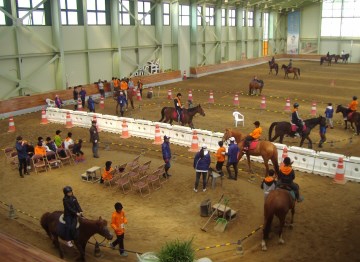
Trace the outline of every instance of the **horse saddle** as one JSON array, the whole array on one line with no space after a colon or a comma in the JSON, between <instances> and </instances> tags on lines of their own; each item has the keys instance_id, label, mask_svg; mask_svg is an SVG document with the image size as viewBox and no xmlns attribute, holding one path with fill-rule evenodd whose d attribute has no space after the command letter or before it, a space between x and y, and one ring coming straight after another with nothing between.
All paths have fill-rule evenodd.
<instances>
[{"instance_id":1,"label":"horse saddle","mask_svg":"<svg viewBox=\"0 0 360 262\"><path fill-rule=\"evenodd\" d=\"M352 117L354 113L353 111L351 112L349 112L347 116L347 120L350 120L348 121L352 120Z\"/></svg>"},{"instance_id":2,"label":"horse saddle","mask_svg":"<svg viewBox=\"0 0 360 262\"><path fill-rule=\"evenodd\" d=\"M250 141L250 142L249 146L247 150L252 150L256 149L256 147L259 142L259 140L254 140ZM244 144L243 145L244 147Z\"/></svg>"},{"instance_id":3,"label":"horse saddle","mask_svg":"<svg viewBox=\"0 0 360 262\"><path fill-rule=\"evenodd\" d=\"M291 123L291 131L295 132L298 131L298 127L299 128L296 124ZM302 129L303 132L306 131L306 126L307 125L303 124L303 131Z\"/></svg>"},{"instance_id":4,"label":"horse saddle","mask_svg":"<svg viewBox=\"0 0 360 262\"><path fill-rule=\"evenodd\" d=\"M60 224L64 224L65 226L66 223L64 219L64 214L61 214L59 218L59 222ZM80 224L77 218L77 223L76 228L79 228Z\"/></svg>"},{"instance_id":5,"label":"horse saddle","mask_svg":"<svg viewBox=\"0 0 360 262\"><path fill-rule=\"evenodd\" d=\"M178 114L176 110L175 110L173 114L174 118L178 118ZM181 117L181 121L184 117L184 111L182 109Z\"/></svg>"}]
</instances>

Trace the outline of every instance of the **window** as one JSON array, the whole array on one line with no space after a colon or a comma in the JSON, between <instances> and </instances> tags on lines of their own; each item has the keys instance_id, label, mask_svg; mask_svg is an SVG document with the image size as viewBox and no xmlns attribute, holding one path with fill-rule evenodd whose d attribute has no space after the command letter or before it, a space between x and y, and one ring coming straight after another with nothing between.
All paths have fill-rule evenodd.
<instances>
[{"instance_id":1,"label":"window","mask_svg":"<svg viewBox=\"0 0 360 262\"><path fill-rule=\"evenodd\" d=\"M105 0L87 0L87 21L89 25L106 25L106 15Z\"/></svg>"},{"instance_id":2,"label":"window","mask_svg":"<svg viewBox=\"0 0 360 262\"><path fill-rule=\"evenodd\" d=\"M246 25L246 10L243 10L242 25L244 28Z\"/></svg>"},{"instance_id":3,"label":"window","mask_svg":"<svg viewBox=\"0 0 360 262\"><path fill-rule=\"evenodd\" d=\"M6 25L5 15L1 10L0 13L0 25ZM0 0L0 7L3 8L4 8L4 0Z\"/></svg>"},{"instance_id":4,"label":"window","mask_svg":"<svg viewBox=\"0 0 360 262\"><path fill-rule=\"evenodd\" d=\"M140 23L140 24L145 25L151 25L151 11L150 13L151 7L151 3L147 1L138 1L138 19Z\"/></svg>"},{"instance_id":5,"label":"window","mask_svg":"<svg viewBox=\"0 0 360 262\"><path fill-rule=\"evenodd\" d=\"M347 37L360 37L360 27L355 25L360 23L360 1L348 0L324 0L323 2L322 11L321 36L325 36L340 37L338 36Z\"/></svg>"},{"instance_id":6,"label":"window","mask_svg":"<svg viewBox=\"0 0 360 262\"><path fill-rule=\"evenodd\" d=\"M207 25L214 26L214 8L212 7L206 7L205 10L205 20Z\"/></svg>"},{"instance_id":7,"label":"window","mask_svg":"<svg viewBox=\"0 0 360 262\"><path fill-rule=\"evenodd\" d=\"M170 25L170 4L168 3L163 3L163 25L167 26Z\"/></svg>"},{"instance_id":8,"label":"window","mask_svg":"<svg viewBox=\"0 0 360 262\"><path fill-rule=\"evenodd\" d=\"M120 0L119 3L119 24L124 25L130 25L130 4L129 0Z\"/></svg>"},{"instance_id":9,"label":"window","mask_svg":"<svg viewBox=\"0 0 360 262\"><path fill-rule=\"evenodd\" d=\"M78 25L78 18L77 5L77 1L73 0L60 0L61 14L61 21L62 25Z\"/></svg>"},{"instance_id":10,"label":"window","mask_svg":"<svg viewBox=\"0 0 360 262\"><path fill-rule=\"evenodd\" d=\"M202 8L201 6L197 6L197 25L201 26L202 24Z\"/></svg>"},{"instance_id":11,"label":"window","mask_svg":"<svg viewBox=\"0 0 360 262\"><path fill-rule=\"evenodd\" d=\"M190 10L189 6L185 5L179 5L179 25L185 26L189 26L190 24Z\"/></svg>"},{"instance_id":12,"label":"window","mask_svg":"<svg viewBox=\"0 0 360 262\"><path fill-rule=\"evenodd\" d=\"M45 20L45 15L44 4L39 5L39 7L35 10L33 10L30 14L29 11L31 10L39 4L43 0L18 0L17 3L18 18L23 18L23 24L26 25L46 25ZM1 6L4 6L4 1L1 1L3 5Z\"/></svg>"},{"instance_id":13,"label":"window","mask_svg":"<svg viewBox=\"0 0 360 262\"><path fill-rule=\"evenodd\" d=\"M234 26L232 27L236 26L236 10L234 9L229 9L229 26Z\"/></svg>"},{"instance_id":14,"label":"window","mask_svg":"<svg viewBox=\"0 0 360 262\"><path fill-rule=\"evenodd\" d=\"M222 26L226 26L226 9L222 8L221 11L221 24Z\"/></svg>"},{"instance_id":15,"label":"window","mask_svg":"<svg viewBox=\"0 0 360 262\"><path fill-rule=\"evenodd\" d=\"M247 26L249 27L253 27L254 25L254 15L253 11L248 11L248 18L247 20L248 22Z\"/></svg>"}]
</instances>

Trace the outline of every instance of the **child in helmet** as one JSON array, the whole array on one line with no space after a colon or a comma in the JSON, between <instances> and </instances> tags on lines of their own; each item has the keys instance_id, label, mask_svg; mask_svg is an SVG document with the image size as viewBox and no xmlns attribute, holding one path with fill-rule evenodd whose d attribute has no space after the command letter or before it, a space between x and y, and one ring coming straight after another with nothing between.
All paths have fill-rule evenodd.
<instances>
[{"instance_id":1,"label":"child in helmet","mask_svg":"<svg viewBox=\"0 0 360 262\"><path fill-rule=\"evenodd\" d=\"M303 122L301 118L299 117L298 110L299 105L298 103L294 103L293 107L294 107L293 109L291 122L297 126L298 127L297 132L300 136L302 136L303 126Z\"/></svg>"},{"instance_id":2,"label":"child in helmet","mask_svg":"<svg viewBox=\"0 0 360 262\"><path fill-rule=\"evenodd\" d=\"M111 222L111 226L114 230L116 234L117 238L115 241L110 243L110 247L114 249L117 244L119 244L119 248L120 256L122 256L127 257L128 255L124 248L124 238L125 228L124 224L127 224L127 218L125 217L125 213L124 213L122 204L120 202L116 202L114 206L115 208L115 212L113 212Z\"/></svg>"},{"instance_id":3,"label":"child in helmet","mask_svg":"<svg viewBox=\"0 0 360 262\"><path fill-rule=\"evenodd\" d=\"M256 121L254 122L255 128L245 139L244 143L243 152L246 153L248 151L249 147L251 141L256 140L260 138L262 132L262 128L260 126L260 122L258 121Z\"/></svg>"},{"instance_id":4,"label":"child in helmet","mask_svg":"<svg viewBox=\"0 0 360 262\"><path fill-rule=\"evenodd\" d=\"M178 122L181 123L181 119L182 111L183 107L181 101L181 97L182 97L181 93L178 93L175 99L174 100L174 105L178 115Z\"/></svg>"},{"instance_id":5,"label":"child in helmet","mask_svg":"<svg viewBox=\"0 0 360 262\"><path fill-rule=\"evenodd\" d=\"M73 194L72 188L69 186L65 186L63 189L64 196L63 200L64 212L64 220L66 224L66 231L67 229L66 239L70 239L67 243L69 247L72 247L73 245L71 241L77 238L76 233L77 217L82 216L82 210L78 202L76 197Z\"/></svg>"}]
</instances>

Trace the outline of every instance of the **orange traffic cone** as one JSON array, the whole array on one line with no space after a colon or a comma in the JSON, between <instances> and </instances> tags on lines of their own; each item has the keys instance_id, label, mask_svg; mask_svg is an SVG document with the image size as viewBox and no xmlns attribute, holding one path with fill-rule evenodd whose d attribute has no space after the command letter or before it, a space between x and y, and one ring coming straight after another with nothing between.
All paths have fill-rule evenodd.
<instances>
[{"instance_id":1,"label":"orange traffic cone","mask_svg":"<svg viewBox=\"0 0 360 262\"><path fill-rule=\"evenodd\" d=\"M104 98L105 97L101 96L100 101L100 106L98 106L102 109L104 109L105 105L104 107Z\"/></svg>"},{"instance_id":2,"label":"orange traffic cone","mask_svg":"<svg viewBox=\"0 0 360 262\"><path fill-rule=\"evenodd\" d=\"M154 144L158 145L163 143L162 142L160 131L160 128L158 124L155 126L155 139L153 143Z\"/></svg>"},{"instance_id":3,"label":"orange traffic cone","mask_svg":"<svg viewBox=\"0 0 360 262\"><path fill-rule=\"evenodd\" d=\"M191 146L192 147L188 150L191 152L197 152L199 149L198 140L197 133L194 129L193 134Z\"/></svg>"},{"instance_id":4,"label":"orange traffic cone","mask_svg":"<svg viewBox=\"0 0 360 262\"><path fill-rule=\"evenodd\" d=\"M122 133L121 138L126 138L124 139L129 138L131 137L129 134L128 130L128 126L125 120L123 120L122 127Z\"/></svg>"},{"instance_id":5,"label":"orange traffic cone","mask_svg":"<svg viewBox=\"0 0 360 262\"><path fill-rule=\"evenodd\" d=\"M282 161L280 165L280 167L284 166L284 163L283 162L286 157L288 157L288 151L287 147L284 147L282 155Z\"/></svg>"},{"instance_id":6,"label":"orange traffic cone","mask_svg":"<svg viewBox=\"0 0 360 262\"><path fill-rule=\"evenodd\" d=\"M47 121L46 113L44 107L42 109L42 114L41 123L39 124L48 124L48 119Z\"/></svg>"},{"instance_id":7,"label":"orange traffic cone","mask_svg":"<svg viewBox=\"0 0 360 262\"><path fill-rule=\"evenodd\" d=\"M233 102L233 105L238 106L239 105L239 101L238 94L235 94Z\"/></svg>"},{"instance_id":8,"label":"orange traffic cone","mask_svg":"<svg viewBox=\"0 0 360 262\"><path fill-rule=\"evenodd\" d=\"M193 101L192 91L190 90L189 89L188 96L188 101Z\"/></svg>"},{"instance_id":9,"label":"orange traffic cone","mask_svg":"<svg viewBox=\"0 0 360 262\"><path fill-rule=\"evenodd\" d=\"M344 174L343 159L342 157L339 157L336 173L334 178L333 182L339 184L345 184L346 182Z\"/></svg>"},{"instance_id":10,"label":"orange traffic cone","mask_svg":"<svg viewBox=\"0 0 360 262\"><path fill-rule=\"evenodd\" d=\"M261 100L260 109L266 109L266 100L264 95Z\"/></svg>"},{"instance_id":11,"label":"orange traffic cone","mask_svg":"<svg viewBox=\"0 0 360 262\"><path fill-rule=\"evenodd\" d=\"M69 112L67 112L66 119L66 124L65 128L72 128L73 126L71 117Z\"/></svg>"},{"instance_id":12,"label":"orange traffic cone","mask_svg":"<svg viewBox=\"0 0 360 262\"><path fill-rule=\"evenodd\" d=\"M316 104L314 101L312 104L311 110L311 114L312 116L316 116Z\"/></svg>"},{"instance_id":13,"label":"orange traffic cone","mask_svg":"<svg viewBox=\"0 0 360 262\"><path fill-rule=\"evenodd\" d=\"M172 98L172 92L170 88L168 91L168 95L167 97L170 101Z\"/></svg>"},{"instance_id":14,"label":"orange traffic cone","mask_svg":"<svg viewBox=\"0 0 360 262\"><path fill-rule=\"evenodd\" d=\"M140 90L138 88L137 93L137 101L142 101Z\"/></svg>"},{"instance_id":15,"label":"orange traffic cone","mask_svg":"<svg viewBox=\"0 0 360 262\"><path fill-rule=\"evenodd\" d=\"M99 126L99 122L98 124L96 115L94 115L92 121L95 121L96 123L96 127L98 132L102 131L101 130Z\"/></svg>"},{"instance_id":16,"label":"orange traffic cone","mask_svg":"<svg viewBox=\"0 0 360 262\"><path fill-rule=\"evenodd\" d=\"M82 102L83 101L79 98L78 97L77 103L78 107L77 105L77 110L79 111L83 111Z\"/></svg>"},{"instance_id":17,"label":"orange traffic cone","mask_svg":"<svg viewBox=\"0 0 360 262\"><path fill-rule=\"evenodd\" d=\"M213 93L214 92L210 91L208 103L214 103L214 98Z\"/></svg>"},{"instance_id":18,"label":"orange traffic cone","mask_svg":"<svg viewBox=\"0 0 360 262\"><path fill-rule=\"evenodd\" d=\"M285 109L283 109L287 112L290 112L291 110L290 103L290 99L288 99L290 98L286 99Z\"/></svg>"},{"instance_id":19,"label":"orange traffic cone","mask_svg":"<svg viewBox=\"0 0 360 262\"><path fill-rule=\"evenodd\" d=\"M183 80L186 80L187 78L186 74L186 70L184 70L183 76Z\"/></svg>"},{"instance_id":20,"label":"orange traffic cone","mask_svg":"<svg viewBox=\"0 0 360 262\"><path fill-rule=\"evenodd\" d=\"M12 116L10 116L9 121L9 127L8 132L15 132L16 130L14 120Z\"/></svg>"}]
</instances>

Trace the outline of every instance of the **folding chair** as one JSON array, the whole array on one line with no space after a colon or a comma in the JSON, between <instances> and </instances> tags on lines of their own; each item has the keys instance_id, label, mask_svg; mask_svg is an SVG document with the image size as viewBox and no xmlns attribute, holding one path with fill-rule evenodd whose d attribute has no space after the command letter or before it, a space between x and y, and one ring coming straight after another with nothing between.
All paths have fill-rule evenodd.
<instances>
[{"instance_id":1,"label":"folding chair","mask_svg":"<svg viewBox=\"0 0 360 262\"><path fill-rule=\"evenodd\" d=\"M166 182L168 179L168 178L165 174L165 164L160 165L158 168L155 169L160 171L159 172L160 181L162 184Z\"/></svg>"},{"instance_id":2,"label":"folding chair","mask_svg":"<svg viewBox=\"0 0 360 262\"><path fill-rule=\"evenodd\" d=\"M63 148L58 148L56 153L58 157L58 158L61 162L62 166L63 165L68 163L69 165L73 164L71 162L71 156L69 154L68 150L61 149ZM65 156L62 156L60 152L62 152L60 151L65 150L64 151L65 152Z\"/></svg>"},{"instance_id":3,"label":"folding chair","mask_svg":"<svg viewBox=\"0 0 360 262\"><path fill-rule=\"evenodd\" d=\"M128 163L123 163L125 164L122 164L118 166L115 167L115 169L116 169L118 174L123 174L125 171L127 164Z\"/></svg>"},{"instance_id":4,"label":"folding chair","mask_svg":"<svg viewBox=\"0 0 360 262\"><path fill-rule=\"evenodd\" d=\"M78 162L76 161L77 159L77 155L73 153L73 150L74 144L70 144L72 145L69 145L67 151L68 149L68 155L69 153L72 162L74 163Z\"/></svg>"},{"instance_id":5,"label":"folding chair","mask_svg":"<svg viewBox=\"0 0 360 262\"><path fill-rule=\"evenodd\" d=\"M142 197L144 197L150 194L150 188L147 180L147 176L144 176L139 179L139 180L134 183L133 182L133 187L134 191L138 191ZM147 192L147 194L143 194L144 190L148 191Z\"/></svg>"},{"instance_id":6,"label":"folding chair","mask_svg":"<svg viewBox=\"0 0 360 262\"><path fill-rule=\"evenodd\" d=\"M138 180L140 175L139 170L139 166L134 167L132 170L129 171L129 175L128 175L130 179L133 184Z\"/></svg>"},{"instance_id":7,"label":"folding chair","mask_svg":"<svg viewBox=\"0 0 360 262\"><path fill-rule=\"evenodd\" d=\"M17 151L12 151L9 156L9 160L8 160L12 167L12 168L17 169L19 167L19 163Z\"/></svg>"},{"instance_id":8,"label":"folding chair","mask_svg":"<svg viewBox=\"0 0 360 262\"><path fill-rule=\"evenodd\" d=\"M151 185L153 189L153 190L157 190L161 188L160 175L161 177L161 171L162 170L158 169L156 170L155 170L149 175L147 177L148 184L152 184ZM158 187L155 187L155 184L158 183Z\"/></svg>"},{"instance_id":9,"label":"folding chair","mask_svg":"<svg viewBox=\"0 0 360 262\"><path fill-rule=\"evenodd\" d=\"M7 162L9 163L11 159L11 154L12 152L16 152L16 149L13 147L8 147L4 149L4 153L6 158L6 162Z\"/></svg>"},{"instance_id":10,"label":"folding chair","mask_svg":"<svg viewBox=\"0 0 360 262\"><path fill-rule=\"evenodd\" d=\"M140 165L139 170L140 176L142 176L146 175L147 172L150 168L151 161L148 161L144 163L145 164Z\"/></svg>"},{"instance_id":11,"label":"folding chair","mask_svg":"<svg viewBox=\"0 0 360 262\"><path fill-rule=\"evenodd\" d=\"M34 169L34 170L36 173L36 174L41 171L44 170L47 172L47 164L44 156L39 154L36 154L31 157Z\"/></svg>"},{"instance_id":12,"label":"folding chair","mask_svg":"<svg viewBox=\"0 0 360 262\"><path fill-rule=\"evenodd\" d=\"M126 194L130 191L131 191L131 181L129 176L129 172L125 172L119 177L115 183L116 183L118 187L122 189L123 193ZM127 190L125 189L128 188Z\"/></svg>"},{"instance_id":13,"label":"folding chair","mask_svg":"<svg viewBox=\"0 0 360 262\"><path fill-rule=\"evenodd\" d=\"M45 158L47 165L50 170L53 168L60 168L61 166L61 160L59 160L55 152L51 151L47 151L49 152L46 152L46 156Z\"/></svg>"},{"instance_id":14,"label":"folding chair","mask_svg":"<svg viewBox=\"0 0 360 262\"><path fill-rule=\"evenodd\" d=\"M131 161L127 163L127 167L126 167L128 170L133 168L134 167L139 165L139 159L141 155L140 155L136 157Z\"/></svg>"},{"instance_id":15,"label":"folding chair","mask_svg":"<svg viewBox=\"0 0 360 262\"><path fill-rule=\"evenodd\" d=\"M120 177L116 175L116 171L118 170L114 169L109 173L113 176L112 177L111 179L104 180L104 185L105 187L107 183L109 186L110 188L111 186L111 184L116 182L116 180Z\"/></svg>"}]
</instances>

